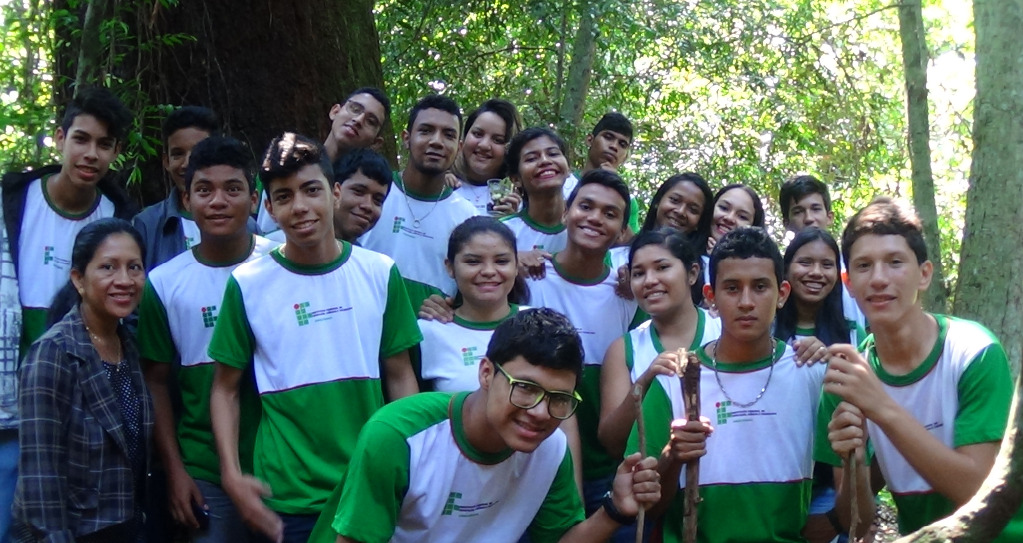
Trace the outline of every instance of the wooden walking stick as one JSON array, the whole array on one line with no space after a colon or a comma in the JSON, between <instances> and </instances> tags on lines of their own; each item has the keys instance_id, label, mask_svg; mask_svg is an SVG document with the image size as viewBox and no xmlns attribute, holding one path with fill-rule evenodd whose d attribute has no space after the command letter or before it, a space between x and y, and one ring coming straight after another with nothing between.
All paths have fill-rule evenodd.
<instances>
[{"instance_id":1,"label":"wooden walking stick","mask_svg":"<svg viewBox=\"0 0 1023 543\"><path fill-rule=\"evenodd\" d=\"M851 499L851 517L848 538L850 542L858 541L856 534L858 525L858 509L857 488L858 484L857 479L857 462L856 458L857 450L855 449L850 452L845 460L850 479L849 488Z\"/></svg>"},{"instance_id":2,"label":"wooden walking stick","mask_svg":"<svg viewBox=\"0 0 1023 543\"><path fill-rule=\"evenodd\" d=\"M635 403L639 449L642 457L647 454L646 449L645 426L642 409L643 395L642 385L635 384L632 390L632 396ZM643 543L646 506L640 506L637 519L636 543Z\"/></svg>"},{"instance_id":3,"label":"wooden walking stick","mask_svg":"<svg viewBox=\"0 0 1023 543\"><path fill-rule=\"evenodd\" d=\"M680 377L686 414L689 421L698 421L700 417L700 377L701 365L695 353L689 353L684 349L678 349L678 357L682 373ZM697 539L698 504L701 500L699 494L699 458L687 462L686 475L684 522L684 543L695 543Z\"/></svg>"}]
</instances>

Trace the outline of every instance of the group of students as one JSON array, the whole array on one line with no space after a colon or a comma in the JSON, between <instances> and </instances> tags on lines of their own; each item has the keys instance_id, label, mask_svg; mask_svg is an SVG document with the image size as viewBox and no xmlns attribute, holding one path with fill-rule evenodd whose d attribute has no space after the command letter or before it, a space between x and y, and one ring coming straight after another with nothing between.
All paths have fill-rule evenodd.
<instances>
[{"instance_id":1,"label":"group of students","mask_svg":"<svg viewBox=\"0 0 1023 543\"><path fill-rule=\"evenodd\" d=\"M207 108L180 107L164 122L164 166L173 184L169 198L134 215L109 171L131 119L123 105L103 89L84 89L68 108L56 138L63 164L5 177L3 184L3 352L0 478L14 517L0 519L0 533L18 541L158 541L176 524L194 541L635 541L636 515L646 509L646 540L682 541L686 466L700 458L698 541L832 541L857 521L863 536L874 517L873 493L886 484L895 497L901 530L910 531L948 514L974 494L995 459L1008 415L1012 384L1004 350L990 332L975 322L924 312L919 300L932 275L919 222L911 209L879 198L851 218L839 243L827 232L833 220L827 186L807 175L785 182L779 195L783 222L795 235L783 254L763 228L765 212L760 197L745 185L726 185L715 193L698 173L681 173L660 184L641 223L630 190L616 171L628 157L634 130L624 115L609 113L592 129L583 168L571 171L564 141L549 128L524 128L512 103L490 99L465 118L450 98L429 95L413 106L401 138L408 164L395 173L375 151L391 105L379 89L360 88L330 109L331 129L323 144L289 131L272 140L255 168L246 146L220 133L216 117ZM701 364L699 420L686 420L678 349L694 353ZM1023 520L1011 522L1002 539L1023 538ZM645 435L640 436L635 388L640 390ZM506 177L515 192L491 192Z\"/></svg>"}]
</instances>

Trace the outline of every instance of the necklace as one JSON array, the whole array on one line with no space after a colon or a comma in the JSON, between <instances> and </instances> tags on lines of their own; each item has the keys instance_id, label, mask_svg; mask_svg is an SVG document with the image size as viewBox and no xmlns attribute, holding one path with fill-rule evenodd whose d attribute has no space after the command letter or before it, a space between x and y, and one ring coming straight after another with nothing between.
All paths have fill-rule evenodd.
<instances>
[{"instance_id":1,"label":"necklace","mask_svg":"<svg viewBox=\"0 0 1023 543\"><path fill-rule=\"evenodd\" d=\"M443 187L434 200L431 208L421 217L417 218L412 209L407 190L403 183L402 192L407 208L412 219L413 227L419 229L423 220L425 220L437 207L440 200L444 193Z\"/></svg>"},{"instance_id":2,"label":"necklace","mask_svg":"<svg viewBox=\"0 0 1023 543\"><path fill-rule=\"evenodd\" d=\"M92 331L86 322L83 315L82 321L84 326L92 341L97 348L97 352L99 351L99 347L107 348L107 344L106 341ZM122 349L119 340L116 343L116 355L114 358L114 362L120 362L123 357Z\"/></svg>"},{"instance_id":3,"label":"necklace","mask_svg":"<svg viewBox=\"0 0 1023 543\"><path fill-rule=\"evenodd\" d=\"M755 398L751 401L747 403L739 402L731 398L724 386L719 376L718 365L716 358L719 341L714 344L714 347L711 362L717 384L719 388L727 400L732 404L742 408L747 408L752 406L758 402L764 395L769 385L773 373L773 369L778 359L773 353L774 349L772 349L772 359L767 380ZM772 336L772 345L776 342Z\"/></svg>"}]
</instances>

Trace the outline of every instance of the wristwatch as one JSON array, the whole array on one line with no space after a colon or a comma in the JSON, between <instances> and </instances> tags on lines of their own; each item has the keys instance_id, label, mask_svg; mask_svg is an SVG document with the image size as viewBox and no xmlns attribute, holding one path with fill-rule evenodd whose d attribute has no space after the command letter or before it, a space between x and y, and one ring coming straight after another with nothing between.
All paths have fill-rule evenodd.
<instances>
[{"instance_id":1,"label":"wristwatch","mask_svg":"<svg viewBox=\"0 0 1023 543\"><path fill-rule=\"evenodd\" d=\"M611 491L607 491L602 499L601 505L604 509L606 514L615 522L622 525L631 525L635 523L637 517L626 515L619 511L614 504Z\"/></svg>"}]
</instances>

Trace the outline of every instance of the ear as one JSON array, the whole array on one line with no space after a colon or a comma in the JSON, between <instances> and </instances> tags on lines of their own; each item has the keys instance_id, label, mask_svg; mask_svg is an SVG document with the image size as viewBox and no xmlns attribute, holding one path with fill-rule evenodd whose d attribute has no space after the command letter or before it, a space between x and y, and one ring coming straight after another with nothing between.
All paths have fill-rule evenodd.
<instances>
[{"instance_id":1,"label":"ear","mask_svg":"<svg viewBox=\"0 0 1023 543\"><path fill-rule=\"evenodd\" d=\"M182 200L185 211L191 213L190 200L190 193L191 192L187 191L182 193ZM256 203L253 197L253 205ZM250 204L250 210L252 207Z\"/></svg>"},{"instance_id":2,"label":"ear","mask_svg":"<svg viewBox=\"0 0 1023 543\"><path fill-rule=\"evenodd\" d=\"M445 268L448 274L451 278L454 278L454 273L453 266L450 260L445 258L444 263Z\"/></svg>"},{"instance_id":3,"label":"ear","mask_svg":"<svg viewBox=\"0 0 1023 543\"><path fill-rule=\"evenodd\" d=\"M791 285L787 280L783 280L779 286L778 290L779 296L777 307L778 309L782 308L785 304L791 292Z\"/></svg>"},{"instance_id":4,"label":"ear","mask_svg":"<svg viewBox=\"0 0 1023 543\"><path fill-rule=\"evenodd\" d=\"M55 132L55 136L54 138L55 144L56 149L57 147L58 152L63 153L63 149L66 135L62 127L58 127Z\"/></svg>"},{"instance_id":5,"label":"ear","mask_svg":"<svg viewBox=\"0 0 1023 543\"><path fill-rule=\"evenodd\" d=\"M690 287L694 286L700 274L700 267L698 263L694 262L690 267L688 271L688 283Z\"/></svg>"},{"instance_id":6,"label":"ear","mask_svg":"<svg viewBox=\"0 0 1023 543\"><path fill-rule=\"evenodd\" d=\"M341 196L341 184L336 182L332 184L331 192L336 203L340 202Z\"/></svg>"},{"instance_id":7,"label":"ear","mask_svg":"<svg viewBox=\"0 0 1023 543\"><path fill-rule=\"evenodd\" d=\"M70 274L70 278L73 285L76 290L81 294L84 288L84 278L79 270L72 268Z\"/></svg>"},{"instance_id":8,"label":"ear","mask_svg":"<svg viewBox=\"0 0 1023 543\"><path fill-rule=\"evenodd\" d=\"M586 136L585 143L586 141L586 146L589 147L592 145L593 140L593 136L594 135L590 134Z\"/></svg>"},{"instance_id":9,"label":"ear","mask_svg":"<svg viewBox=\"0 0 1023 543\"><path fill-rule=\"evenodd\" d=\"M489 390L490 384L494 374L494 367L492 362L485 356L479 361L478 373L478 377L481 390Z\"/></svg>"},{"instance_id":10,"label":"ear","mask_svg":"<svg viewBox=\"0 0 1023 543\"><path fill-rule=\"evenodd\" d=\"M263 201L264 207L269 214L273 217L276 222L277 219L273 207L271 195L268 192L266 199ZM264 187L264 191L266 191L266 187Z\"/></svg>"},{"instance_id":11,"label":"ear","mask_svg":"<svg viewBox=\"0 0 1023 543\"><path fill-rule=\"evenodd\" d=\"M339 103L332 105L328 115L332 122L340 112L342 107L343 106Z\"/></svg>"},{"instance_id":12,"label":"ear","mask_svg":"<svg viewBox=\"0 0 1023 543\"><path fill-rule=\"evenodd\" d=\"M379 134L374 140L369 147L370 149L375 151L379 153L382 151L384 140Z\"/></svg>"},{"instance_id":13,"label":"ear","mask_svg":"<svg viewBox=\"0 0 1023 543\"><path fill-rule=\"evenodd\" d=\"M403 147L406 149L410 149L409 141L410 137L408 130L403 130L401 134L401 138Z\"/></svg>"},{"instance_id":14,"label":"ear","mask_svg":"<svg viewBox=\"0 0 1023 543\"><path fill-rule=\"evenodd\" d=\"M703 288L703 295L710 305L715 303L715 294L713 289L711 285L707 285L705 284Z\"/></svg>"},{"instance_id":15,"label":"ear","mask_svg":"<svg viewBox=\"0 0 1023 543\"><path fill-rule=\"evenodd\" d=\"M921 278L918 287L918 291L923 292L928 289L933 277L933 265L931 261L928 260L921 264L920 267Z\"/></svg>"},{"instance_id":16,"label":"ear","mask_svg":"<svg viewBox=\"0 0 1023 543\"><path fill-rule=\"evenodd\" d=\"M826 227L830 227L833 223L834 219L834 214L830 209L827 213L828 222L826 226Z\"/></svg>"},{"instance_id":17,"label":"ear","mask_svg":"<svg viewBox=\"0 0 1023 543\"><path fill-rule=\"evenodd\" d=\"M162 153L162 165L164 169L164 170L169 172L170 168L169 162L169 158L168 154L166 152Z\"/></svg>"},{"instance_id":18,"label":"ear","mask_svg":"<svg viewBox=\"0 0 1023 543\"><path fill-rule=\"evenodd\" d=\"M258 210L259 198L259 191L252 191L250 194L250 210Z\"/></svg>"}]
</instances>

